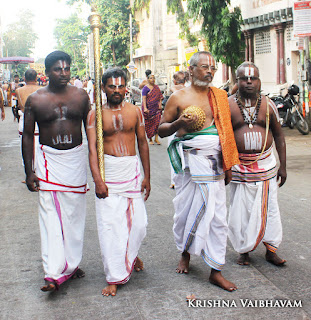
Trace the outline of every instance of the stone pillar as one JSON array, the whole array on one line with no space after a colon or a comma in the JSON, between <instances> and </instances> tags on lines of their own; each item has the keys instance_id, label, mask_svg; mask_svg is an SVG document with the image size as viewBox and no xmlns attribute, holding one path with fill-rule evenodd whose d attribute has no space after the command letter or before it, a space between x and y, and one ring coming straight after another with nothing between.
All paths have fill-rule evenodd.
<instances>
[{"instance_id":1,"label":"stone pillar","mask_svg":"<svg viewBox=\"0 0 311 320\"><path fill-rule=\"evenodd\" d=\"M280 83L282 84L286 82L286 76L285 71L286 73L285 64L285 57L284 40L284 25L283 23L280 27L279 35L280 47Z\"/></svg>"},{"instance_id":2,"label":"stone pillar","mask_svg":"<svg viewBox=\"0 0 311 320\"><path fill-rule=\"evenodd\" d=\"M248 31L244 31L245 45L245 61L248 61L249 55L249 44L248 37L249 33Z\"/></svg>"},{"instance_id":3,"label":"stone pillar","mask_svg":"<svg viewBox=\"0 0 311 320\"><path fill-rule=\"evenodd\" d=\"M248 61L253 62L254 62L254 58L253 43L253 38L252 31L249 31L248 41L249 45L249 54Z\"/></svg>"},{"instance_id":4,"label":"stone pillar","mask_svg":"<svg viewBox=\"0 0 311 320\"><path fill-rule=\"evenodd\" d=\"M275 24L274 27L276 31L277 39L277 84L282 84L286 82L285 71L285 62L284 43L284 24Z\"/></svg>"}]
</instances>

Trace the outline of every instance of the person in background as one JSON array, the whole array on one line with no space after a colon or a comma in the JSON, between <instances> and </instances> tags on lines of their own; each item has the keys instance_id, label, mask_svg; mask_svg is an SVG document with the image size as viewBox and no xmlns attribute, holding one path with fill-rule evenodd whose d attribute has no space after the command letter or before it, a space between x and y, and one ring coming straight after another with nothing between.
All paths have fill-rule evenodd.
<instances>
[{"instance_id":1,"label":"person in background","mask_svg":"<svg viewBox=\"0 0 311 320\"><path fill-rule=\"evenodd\" d=\"M142 94L142 109L144 114L145 122L146 133L149 140L149 144L152 145L155 143L160 145L158 134L158 129L161 117L162 111L162 102L163 96L161 92L159 87L155 83L155 77L152 73L148 77L148 84L143 87ZM153 142L152 137L155 137Z\"/></svg>"},{"instance_id":2,"label":"person in background","mask_svg":"<svg viewBox=\"0 0 311 320\"><path fill-rule=\"evenodd\" d=\"M149 69L148 69L145 71L146 79L141 82L139 86L139 89L143 89L144 86L148 84L148 76L153 72Z\"/></svg>"}]
</instances>

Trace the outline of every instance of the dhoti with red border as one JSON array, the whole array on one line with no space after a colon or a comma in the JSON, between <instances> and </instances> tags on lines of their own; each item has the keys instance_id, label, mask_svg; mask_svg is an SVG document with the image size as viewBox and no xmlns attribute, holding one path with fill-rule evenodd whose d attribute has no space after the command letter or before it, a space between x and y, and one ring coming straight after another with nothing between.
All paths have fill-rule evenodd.
<instances>
[{"instance_id":1,"label":"dhoti with red border","mask_svg":"<svg viewBox=\"0 0 311 320\"><path fill-rule=\"evenodd\" d=\"M39 202L39 220L41 239L41 245L43 265L46 280L59 285L68 279L75 273L82 258L83 242L86 211L86 202L87 180L86 154L84 153L82 145L68 150L59 150L43 145L39 145L37 152L37 166L36 173L40 181Z\"/></svg>"}]
</instances>

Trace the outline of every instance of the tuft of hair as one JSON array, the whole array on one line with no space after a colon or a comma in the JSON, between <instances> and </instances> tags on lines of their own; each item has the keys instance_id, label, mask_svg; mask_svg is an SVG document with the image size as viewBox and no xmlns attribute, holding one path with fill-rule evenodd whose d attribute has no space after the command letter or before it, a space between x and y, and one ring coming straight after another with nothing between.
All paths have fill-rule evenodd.
<instances>
[{"instance_id":1,"label":"tuft of hair","mask_svg":"<svg viewBox=\"0 0 311 320\"><path fill-rule=\"evenodd\" d=\"M49 54L45 59L45 68L47 72L49 72L51 67L58 61L60 60L62 61L66 61L70 66L71 62L71 57L66 53L62 51L57 50Z\"/></svg>"},{"instance_id":2,"label":"tuft of hair","mask_svg":"<svg viewBox=\"0 0 311 320\"><path fill-rule=\"evenodd\" d=\"M259 75L259 69L253 62L245 61L237 67L236 72L236 77L238 77L239 68L240 69L244 67L252 66L256 69L258 70L258 77Z\"/></svg>"},{"instance_id":3,"label":"tuft of hair","mask_svg":"<svg viewBox=\"0 0 311 320\"><path fill-rule=\"evenodd\" d=\"M113 68L111 68L106 71L103 75L102 78L102 83L104 87L106 85L109 78L116 78L120 77L124 79L126 84L127 82L127 78L126 74L121 68L117 67Z\"/></svg>"},{"instance_id":4,"label":"tuft of hair","mask_svg":"<svg viewBox=\"0 0 311 320\"><path fill-rule=\"evenodd\" d=\"M146 69L148 70L145 70L146 77L148 78L149 76L152 72L150 69Z\"/></svg>"},{"instance_id":5,"label":"tuft of hair","mask_svg":"<svg viewBox=\"0 0 311 320\"><path fill-rule=\"evenodd\" d=\"M199 51L195 53L194 53L190 59L189 61L189 65L192 66L197 65L199 61L201 55L209 55L213 57L213 56L210 52L206 51Z\"/></svg>"},{"instance_id":6,"label":"tuft of hair","mask_svg":"<svg viewBox=\"0 0 311 320\"><path fill-rule=\"evenodd\" d=\"M34 69L30 68L26 70L25 75L25 79L26 83L28 81L36 81L37 79L37 73Z\"/></svg>"}]
</instances>

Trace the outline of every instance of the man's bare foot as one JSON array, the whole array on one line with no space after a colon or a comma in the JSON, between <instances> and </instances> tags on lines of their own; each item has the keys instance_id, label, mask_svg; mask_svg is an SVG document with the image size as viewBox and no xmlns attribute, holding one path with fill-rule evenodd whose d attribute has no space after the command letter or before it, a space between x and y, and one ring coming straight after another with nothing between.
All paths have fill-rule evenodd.
<instances>
[{"instance_id":1,"label":"man's bare foot","mask_svg":"<svg viewBox=\"0 0 311 320\"><path fill-rule=\"evenodd\" d=\"M238 260L237 259L237 264L242 265L248 265L250 264L250 260L249 253L242 253L241 255L240 253Z\"/></svg>"},{"instance_id":2,"label":"man's bare foot","mask_svg":"<svg viewBox=\"0 0 311 320\"><path fill-rule=\"evenodd\" d=\"M134 265L134 270L138 272L144 270L144 268L143 261L139 258L137 256L136 261Z\"/></svg>"},{"instance_id":3,"label":"man's bare foot","mask_svg":"<svg viewBox=\"0 0 311 320\"><path fill-rule=\"evenodd\" d=\"M56 284L52 282L45 280L45 284L44 286L40 288L43 292L52 292L56 290Z\"/></svg>"},{"instance_id":4,"label":"man's bare foot","mask_svg":"<svg viewBox=\"0 0 311 320\"><path fill-rule=\"evenodd\" d=\"M109 285L102 290L102 294L103 296L107 296L112 295L110 296L115 296L117 291L117 285Z\"/></svg>"},{"instance_id":5,"label":"man's bare foot","mask_svg":"<svg viewBox=\"0 0 311 320\"><path fill-rule=\"evenodd\" d=\"M177 266L176 271L178 273L184 273L188 274L189 271L190 255L188 252L184 251L181 256L181 258L178 264L178 268Z\"/></svg>"},{"instance_id":6,"label":"man's bare foot","mask_svg":"<svg viewBox=\"0 0 311 320\"><path fill-rule=\"evenodd\" d=\"M221 273L222 272L214 269L212 269L211 272L209 279L210 283L211 283L220 287L221 288L230 292L237 290L237 286L233 283L225 279Z\"/></svg>"},{"instance_id":7,"label":"man's bare foot","mask_svg":"<svg viewBox=\"0 0 311 320\"><path fill-rule=\"evenodd\" d=\"M85 276L85 272L81 269L79 267L73 275L72 275L71 279L83 278Z\"/></svg>"},{"instance_id":8,"label":"man's bare foot","mask_svg":"<svg viewBox=\"0 0 311 320\"><path fill-rule=\"evenodd\" d=\"M287 262L286 261L285 259L281 259L277 254L268 250L266 250L266 257L265 255L266 261L267 261L277 266L285 266L283 265Z\"/></svg>"},{"instance_id":9,"label":"man's bare foot","mask_svg":"<svg viewBox=\"0 0 311 320\"><path fill-rule=\"evenodd\" d=\"M154 142L151 140L149 140L149 144L152 145L154 145Z\"/></svg>"},{"instance_id":10,"label":"man's bare foot","mask_svg":"<svg viewBox=\"0 0 311 320\"><path fill-rule=\"evenodd\" d=\"M157 145L161 145L161 143L157 140L155 140L155 142Z\"/></svg>"},{"instance_id":11,"label":"man's bare foot","mask_svg":"<svg viewBox=\"0 0 311 320\"><path fill-rule=\"evenodd\" d=\"M171 189L175 189L175 185L173 184L171 184L169 188Z\"/></svg>"}]
</instances>

